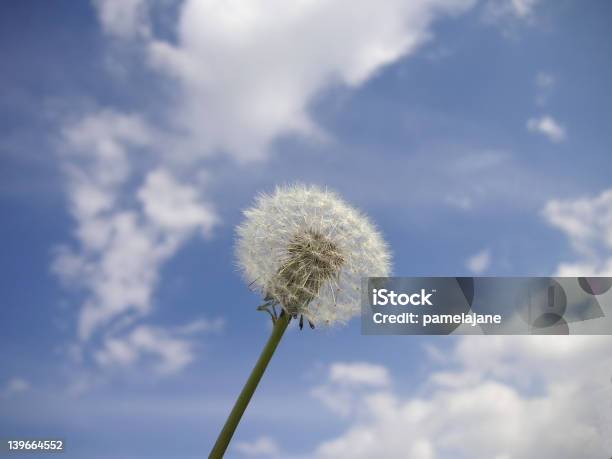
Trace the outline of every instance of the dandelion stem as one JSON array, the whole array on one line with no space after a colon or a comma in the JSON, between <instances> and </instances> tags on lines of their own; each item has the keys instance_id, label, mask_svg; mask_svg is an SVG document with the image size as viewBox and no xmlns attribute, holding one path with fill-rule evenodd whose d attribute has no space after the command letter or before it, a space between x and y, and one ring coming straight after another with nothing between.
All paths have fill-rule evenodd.
<instances>
[{"instance_id":1,"label":"dandelion stem","mask_svg":"<svg viewBox=\"0 0 612 459\"><path fill-rule=\"evenodd\" d=\"M230 442L236 428L249 402L257 387L260 380L278 345L291 319L290 315L283 311L275 322L272 332L261 354L239 396L209 456L209 459L218 459L222 458Z\"/></svg>"}]
</instances>

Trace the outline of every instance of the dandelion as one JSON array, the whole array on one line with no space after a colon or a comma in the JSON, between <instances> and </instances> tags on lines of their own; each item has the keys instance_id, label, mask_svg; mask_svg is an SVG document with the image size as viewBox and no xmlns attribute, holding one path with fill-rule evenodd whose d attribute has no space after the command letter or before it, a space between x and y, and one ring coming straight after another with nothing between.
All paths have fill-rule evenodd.
<instances>
[{"instance_id":1,"label":"dandelion","mask_svg":"<svg viewBox=\"0 0 612 459\"><path fill-rule=\"evenodd\" d=\"M296 185L277 188L272 195L263 194L258 197L255 206L244 212L245 220L237 229L236 254L240 268L247 282L262 294L264 302L258 309L268 311L274 323L272 334L239 397L209 457L222 458L237 425L263 373L291 319L299 319L300 329L305 318L311 327L343 323L360 312L361 280L365 277L382 277L390 275L390 256L388 247L368 218L347 204L333 192L313 186ZM280 307L280 314L275 310Z\"/></svg>"},{"instance_id":2,"label":"dandelion","mask_svg":"<svg viewBox=\"0 0 612 459\"><path fill-rule=\"evenodd\" d=\"M359 313L361 277L387 276L391 259L386 244L366 217L345 203L335 193L312 186L279 187L272 195L260 195L255 206L245 212L246 220L238 229L237 257L245 278L259 290L268 301L279 305L291 316L302 315L314 324L330 325L339 322L344 322Z\"/></svg>"}]
</instances>

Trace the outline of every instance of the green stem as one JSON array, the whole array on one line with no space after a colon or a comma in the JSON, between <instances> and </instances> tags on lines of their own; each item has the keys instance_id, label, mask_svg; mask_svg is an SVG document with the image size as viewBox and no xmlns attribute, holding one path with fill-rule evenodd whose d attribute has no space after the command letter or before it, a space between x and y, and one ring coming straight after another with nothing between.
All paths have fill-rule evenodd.
<instances>
[{"instance_id":1,"label":"green stem","mask_svg":"<svg viewBox=\"0 0 612 459\"><path fill-rule=\"evenodd\" d=\"M275 322L272 333L239 396L209 456L209 459L218 459L222 458L227 448L237 426L251 398L257 387L259 382L285 331L292 317L283 311L280 316Z\"/></svg>"}]
</instances>

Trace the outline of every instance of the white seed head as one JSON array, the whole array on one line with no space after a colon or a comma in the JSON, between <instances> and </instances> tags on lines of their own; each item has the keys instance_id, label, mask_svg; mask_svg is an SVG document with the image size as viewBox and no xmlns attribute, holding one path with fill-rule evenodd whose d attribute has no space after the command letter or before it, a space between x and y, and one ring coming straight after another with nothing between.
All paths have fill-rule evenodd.
<instances>
[{"instance_id":1,"label":"white seed head","mask_svg":"<svg viewBox=\"0 0 612 459\"><path fill-rule=\"evenodd\" d=\"M365 277L381 277L389 275L391 257L386 243L367 217L348 205L334 193L314 186L292 185L277 188L272 195L262 194L257 198L255 206L244 212L245 220L237 229L236 253L239 265L247 281L258 289L266 297L278 303L291 315L301 314L314 324L331 324L346 321L360 312L361 279Z\"/></svg>"}]
</instances>

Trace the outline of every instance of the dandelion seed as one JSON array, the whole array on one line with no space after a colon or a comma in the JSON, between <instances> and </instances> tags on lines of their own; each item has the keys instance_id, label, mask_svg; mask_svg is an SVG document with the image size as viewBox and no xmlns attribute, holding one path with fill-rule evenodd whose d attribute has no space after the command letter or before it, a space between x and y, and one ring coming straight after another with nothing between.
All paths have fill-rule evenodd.
<instances>
[{"instance_id":1,"label":"dandelion seed","mask_svg":"<svg viewBox=\"0 0 612 459\"><path fill-rule=\"evenodd\" d=\"M254 207L246 211L244 223L238 227L237 257L245 278L261 292L263 296L272 298L291 316L302 315L314 324L330 324L346 321L359 313L360 281L362 277L388 276L391 258L387 246L380 235L366 217L348 205L334 193L314 186L295 185L277 188L272 195L260 195Z\"/></svg>"}]
</instances>

